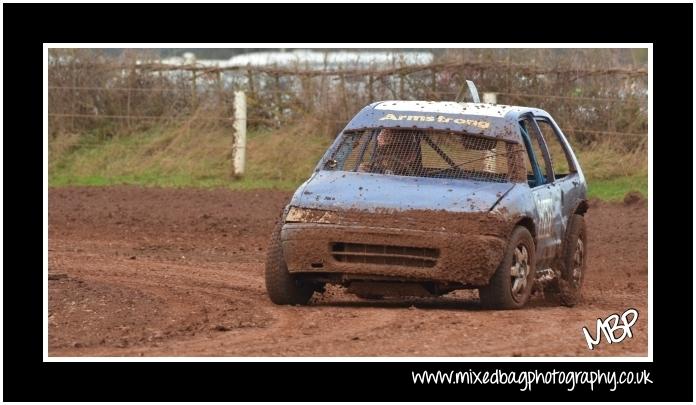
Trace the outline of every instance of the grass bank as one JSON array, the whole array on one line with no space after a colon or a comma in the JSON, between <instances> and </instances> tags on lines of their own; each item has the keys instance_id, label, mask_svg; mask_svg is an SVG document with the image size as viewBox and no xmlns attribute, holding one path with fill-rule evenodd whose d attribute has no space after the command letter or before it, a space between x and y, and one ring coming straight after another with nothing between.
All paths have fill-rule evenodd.
<instances>
[{"instance_id":1,"label":"grass bank","mask_svg":"<svg viewBox=\"0 0 696 405\"><path fill-rule=\"evenodd\" d=\"M266 130L250 131L248 135L246 173L242 178L234 178L232 166L232 138L230 130L215 128L178 128L158 127L142 132L111 137L105 137L98 133L65 136L49 142L49 186L84 185L107 185L128 184L148 186L179 187L228 187L238 189L265 188L292 189L305 180L332 139L312 132L308 125L300 125L278 131Z\"/></svg>"},{"instance_id":2,"label":"grass bank","mask_svg":"<svg viewBox=\"0 0 696 405\"><path fill-rule=\"evenodd\" d=\"M111 185L124 184L171 187L226 187L236 189L273 188L292 190L305 180L333 139L325 134L318 133L316 125L305 122L278 130L255 130L248 133L246 174L237 180L232 174L232 137L229 129L194 127L155 127L148 130L124 135L110 136L100 133L64 135L49 141L49 186L86 185ZM621 199L627 192L637 191L647 197L647 157L645 152L621 153L609 142L577 151L588 181L590 197L611 200Z\"/></svg>"}]
</instances>

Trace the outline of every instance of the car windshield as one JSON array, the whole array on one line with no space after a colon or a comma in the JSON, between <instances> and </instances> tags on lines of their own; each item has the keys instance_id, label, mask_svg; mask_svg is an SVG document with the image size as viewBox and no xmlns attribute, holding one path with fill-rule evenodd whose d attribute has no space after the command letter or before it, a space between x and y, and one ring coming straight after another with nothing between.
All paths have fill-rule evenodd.
<instances>
[{"instance_id":1,"label":"car windshield","mask_svg":"<svg viewBox=\"0 0 696 405\"><path fill-rule=\"evenodd\" d=\"M460 179L500 182L526 182L526 172L524 164L524 149L522 145L498 139L487 138L470 134L445 131L410 129L379 128L344 132L335 151L324 164L324 169L331 170L353 171L402 176Z\"/></svg>"}]
</instances>

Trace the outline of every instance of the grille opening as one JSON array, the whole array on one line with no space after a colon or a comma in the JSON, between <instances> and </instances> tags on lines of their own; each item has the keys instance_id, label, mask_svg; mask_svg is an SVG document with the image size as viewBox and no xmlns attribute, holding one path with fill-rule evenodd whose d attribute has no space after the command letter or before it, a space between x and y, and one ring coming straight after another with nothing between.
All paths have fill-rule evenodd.
<instances>
[{"instance_id":1,"label":"grille opening","mask_svg":"<svg viewBox=\"0 0 696 405\"><path fill-rule=\"evenodd\" d=\"M430 248L399 246L336 242L331 244L331 250L333 258L339 262L405 266L412 267L421 267L425 268L434 267L437 263L437 259L440 253L438 249Z\"/></svg>"}]
</instances>

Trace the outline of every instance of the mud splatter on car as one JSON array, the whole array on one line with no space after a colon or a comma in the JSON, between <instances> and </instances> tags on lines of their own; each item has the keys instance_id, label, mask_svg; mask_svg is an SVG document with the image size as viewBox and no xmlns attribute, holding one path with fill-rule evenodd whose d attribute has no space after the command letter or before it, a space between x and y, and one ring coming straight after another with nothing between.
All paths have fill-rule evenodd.
<instances>
[{"instance_id":1,"label":"mud splatter on car","mask_svg":"<svg viewBox=\"0 0 696 405\"><path fill-rule=\"evenodd\" d=\"M522 308L536 286L559 290L564 305L576 305L584 278L587 247L584 218L587 208L585 180L580 165L565 136L547 112L534 108L474 103L391 101L374 103L364 108L351 120L319 162L312 176L296 192L284 211L272 238L266 268L266 287L272 301L279 304L304 304L327 284L339 284L360 295L360 285L373 296L390 296L416 291L439 295L458 289L478 288L483 306L504 309Z\"/></svg>"}]
</instances>

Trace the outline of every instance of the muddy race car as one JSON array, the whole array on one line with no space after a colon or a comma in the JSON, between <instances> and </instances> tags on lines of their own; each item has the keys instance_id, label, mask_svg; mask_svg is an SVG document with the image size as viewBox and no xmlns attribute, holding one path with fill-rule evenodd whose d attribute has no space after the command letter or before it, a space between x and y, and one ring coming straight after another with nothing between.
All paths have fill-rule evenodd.
<instances>
[{"instance_id":1,"label":"muddy race car","mask_svg":"<svg viewBox=\"0 0 696 405\"><path fill-rule=\"evenodd\" d=\"M562 304L572 306L578 301L586 269L587 242L584 216L588 208L585 179L577 159L561 129L547 112L534 108L476 103L415 101L387 101L373 103L362 109L337 137L307 181L298 188L272 234L265 271L267 293L274 304L306 304L314 292L322 292L327 283L345 286L348 292L370 299L397 296L437 296L459 289L478 289L482 307L500 309L523 308L535 287L554 292Z\"/></svg>"}]
</instances>

